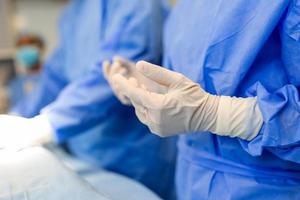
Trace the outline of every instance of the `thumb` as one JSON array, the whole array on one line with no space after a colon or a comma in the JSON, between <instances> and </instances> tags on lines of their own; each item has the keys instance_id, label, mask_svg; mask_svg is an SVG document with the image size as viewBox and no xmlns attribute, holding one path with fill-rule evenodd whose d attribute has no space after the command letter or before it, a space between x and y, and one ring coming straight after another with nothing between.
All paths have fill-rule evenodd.
<instances>
[{"instance_id":1,"label":"thumb","mask_svg":"<svg viewBox=\"0 0 300 200\"><path fill-rule=\"evenodd\" d=\"M144 61L139 61L136 66L138 71L148 78L162 85L166 86L170 86L175 83L176 83L182 79L183 77L184 76L180 74L164 68L157 65L152 64Z\"/></svg>"}]
</instances>

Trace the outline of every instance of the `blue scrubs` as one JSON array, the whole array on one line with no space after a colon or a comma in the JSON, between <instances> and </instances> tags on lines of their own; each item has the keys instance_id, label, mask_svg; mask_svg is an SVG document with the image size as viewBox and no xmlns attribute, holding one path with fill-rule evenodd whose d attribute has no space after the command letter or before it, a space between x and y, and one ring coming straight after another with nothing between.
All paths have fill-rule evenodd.
<instances>
[{"instance_id":1,"label":"blue scrubs","mask_svg":"<svg viewBox=\"0 0 300 200\"><path fill-rule=\"evenodd\" d=\"M19 104L20 102L25 96L30 94L38 85L40 81L40 74L28 74L26 75L17 75L8 85L9 98L10 102L10 107L12 107L12 108Z\"/></svg>"},{"instance_id":2,"label":"blue scrubs","mask_svg":"<svg viewBox=\"0 0 300 200\"><path fill-rule=\"evenodd\" d=\"M241 200L248 199L262 200L271 199L300 199L300 67L300 0L292 0L269 1L261 0L252 1L234 0L227 1L217 0L196 1L192 0L181 0L167 22L165 37L165 57L164 66L184 74L201 85L205 90L212 94L243 97L257 96L260 109L263 115L264 123L257 137L248 142L241 139L217 136L208 132L202 132L181 136L179 144L178 166L176 179L178 199L198 200L203 199Z\"/></svg>"},{"instance_id":3,"label":"blue scrubs","mask_svg":"<svg viewBox=\"0 0 300 200\"><path fill-rule=\"evenodd\" d=\"M41 85L37 91L18 107L17 112L27 117L35 116L46 105L45 111L56 133L56 139L58 143L66 142L71 152L97 165L132 178L141 182L166 199L173 187L175 153L175 139L162 139L150 133L147 127L141 124L135 116L133 108L121 105L112 92L102 73L102 62L107 59L111 60L113 56L119 55L134 61L142 59L157 63L161 62L162 44L162 30L165 12L164 1L158 0L135 0L131 1L107 0L74 0L66 10L60 25L61 37L61 45L46 63Z\"/></svg>"}]
</instances>

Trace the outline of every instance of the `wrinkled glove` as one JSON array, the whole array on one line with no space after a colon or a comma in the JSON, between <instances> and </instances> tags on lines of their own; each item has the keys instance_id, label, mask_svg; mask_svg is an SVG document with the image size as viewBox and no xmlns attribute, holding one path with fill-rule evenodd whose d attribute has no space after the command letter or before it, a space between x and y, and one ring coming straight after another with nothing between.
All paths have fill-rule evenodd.
<instances>
[{"instance_id":1,"label":"wrinkled glove","mask_svg":"<svg viewBox=\"0 0 300 200\"><path fill-rule=\"evenodd\" d=\"M41 115L34 118L29 119L10 115L0 115L0 149L12 149L17 150L25 148L31 146L41 145L53 141L53 133L52 128L48 120L45 116Z\"/></svg>"},{"instance_id":2,"label":"wrinkled glove","mask_svg":"<svg viewBox=\"0 0 300 200\"><path fill-rule=\"evenodd\" d=\"M108 61L104 61L102 67L104 76L110 85L116 97L120 100L122 104L126 105L130 105L132 104L130 100L117 88L113 81L113 76L117 74L119 74L131 80L135 79L136 80L142 83L140 87L147 88L153 90L157 92L162 92L166 90L166 88L147 78L136 69L136 67L135 63L128 60L119 56L114 57L112 64Z\"/></svg>"},{"instance_id":3,"label":"wrinkled glove","mask_svg":"<svg viewBox=\"0 0 300 200\"><path fill-rule=\"evenodd\" d=\"M263 122L262 116L255 97L246 98L240 98L212 95L204 91L199 84L192 81L181 74L163 68L143 61L137 63L137 70L147 78L167 88L166 93L158 93L154 90L140 87L141 83L138 81L130 81L123 76L119 74L113 76L114 85L118 90L129 98L135 108L137 115L141 122L147 125L153 133L163 137L174 135L180 133L187 133L201 131L209 131L222 136L238 137L244 139L251 140L258 134Z\"/></svg>"}]
</instances>

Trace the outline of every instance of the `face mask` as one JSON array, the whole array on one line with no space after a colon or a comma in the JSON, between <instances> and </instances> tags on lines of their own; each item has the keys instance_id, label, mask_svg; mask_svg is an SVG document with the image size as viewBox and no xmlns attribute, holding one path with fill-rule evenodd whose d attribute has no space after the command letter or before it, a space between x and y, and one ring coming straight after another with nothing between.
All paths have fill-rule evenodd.
<instances>
[{"instance_id":1,"label":"face mask","mask_svg":"<svg viewBox=\"0 0 300 200\"><path fill-rule=\"evenodd\" d=\"M38 48L37 48L33 46L25 46L23 47L22 47L17 51L16 56L17 61L22 65L27 68L30 68L34 66L39 60L40 53L39 52Z\"/></svg>"}]
</instances>

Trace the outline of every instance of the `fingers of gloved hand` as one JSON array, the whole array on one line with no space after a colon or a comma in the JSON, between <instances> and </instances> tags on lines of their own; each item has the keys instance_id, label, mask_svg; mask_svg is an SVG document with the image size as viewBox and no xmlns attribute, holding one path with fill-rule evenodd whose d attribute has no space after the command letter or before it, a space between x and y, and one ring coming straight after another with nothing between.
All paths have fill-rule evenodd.
<instances>
[{"instance_id":1,"label":"fingers of gloved hand","mask_svg":"<svg viewBox=\"0 0 300 200\"><path fill-rule=\"evenodd\" d=\"M121 102L122 104L127 105L131 105L131 103L129 99L125 96L119 93L116 88L112 82L112 75L115 73L126 74L127 70L124 68L122 68L118 65L114 64L110 64L110 62L108 61L104 61L102 65L102 68L104 76L110 84L111 87L117 97Z\"/></svg>"},{"instance_id":2,"label":"fingers of gloved hand","mask_svg":"<svg viewBox=\"0 0 300 200\"><path fill-rule=\"evenodd\" d=\"M118 92L117 97L122 104L125 105L132 105L132 104L129 98L128 98L124 95L119 93Z\"/></svg>"},{"instance_id":3,"label":"fingers of gloved hand","mask_svg":"<svg viewBox=\"0 0 300 200\"><path fill-rule=\"evenodd\" d=\"M114 63L115 63L121 66L122 68L127 70L126 73L127 76L124 76L128 78L130 76L134 77L138 79L140 79L141 73L140 73L137 71L135 63L128 60L124 58L117 56L114 58Z\"/></svg>"},{"instance_id":4,"label":"fingers of gloved hand","mask_svg":"<svg viewBox=\"0 0 300 200\"><path fill-rule=\"evenodd\" d=\"M127 59L117 55L118 56L114 56L113 61L120 64L121 65L127 68L133 67L131 66L135 64L134 63L128 60Z\"/></svg>"},{"instance_id":5,"label":"fingers of gloved hand","mask_svg":"<svg viewBox=\"0 0 300 200\"><path fill-rule=\"evenodd\" d=\"M137 79L133 77L131 77L128 79L131 84L136 87L140 86L139 85Z\"/></svg>"},{"instance_id":6,"label":"fingers of gloved hand","mask_svg":"<svg viewBox=\"0 0 300 200\"><path fill-rule=\"evenodd\" d=\"M121 92L116 85L112 80L112 75L108 80L109 83L115 95L118 99L123 105L131 105L131 103L130 99L126 97L127 96L121 93ZM122 70L121 73L122 75Z\"/></svg>"},{"instance_id":7,"label":"fingers of gloved hand","mask_svg":"<svg viewBox=\"0 0 300 200\"><path fill-rule=\"evenodd\" d=\"M126 76L128 71L126 68L122 67L122 65L120 63L116 62L114 62L111 66L110 75L109 73L110 79L111 79L113 75L114 75L118 73L124 76Z\"/></svg>"},{"instance_id":8,"label":"fingers of gloved hand","mask_svg":"<svg viewBox=\"0 0 300 200\"><path fill-rule=\"evenodd\" d=\"M132 62L126 59L119 56L115 56L113 65L114 64L122 66L122 68L127 70L126 73L126 77L124 73L123 74L126 78L131 77L132 77L136 78L141 85L140 86L144 89L148 88L146 89L149 91L150 91L158 93L164 93L165 90L166 92L166 88L163 86L155 82L141 74L137 69L135 63Z\"/></svg>"},{"instance_id":9,"label":"fingers of gloved hand","mask_svg":"<svg viewBox=\"0 0 300 200\"><path fill-rule=\"evenodd\" d=\"M132 101L132 105L134 106L136 115L141 122L146 125L148 125L149 121L148 123L147 117L148 119L147 115L147 111L145 107L139 105Z\"/></svg>"},{"instance_id":10,"label":"fingers of gloved hand","mask_svg":"<svg viewBox=\"0 0 300 200\"><path fill-rule=\"evenodd\" d=\"M177 83L183 79L184 77L182 74L168 70L164 68L157 65L152 64L144 61L139 61L136 66L137 70L145 76L150 79L162 85L167 86L167 87Z\"/></svg>"},{"instance_id":11,"label":"fingers of gloved hand","mask_svg":"<svg viewBox=\"0 0 300 200\"><path fill-rule=\"evenodd\" d=\"M124 76L128 74L128 70L124 68L121 68L119 71L120 74Z\"/></svg>"},{"instance_id":12,"label":"fingers of gloved hand","mask_svg":"<svg viewBox=\"0 0 300 200\"><path fill-rule=\"evenodd\" d=\"M105 60L107 61L104 61L102 64L102 71L105 79L108 80L109 79L110 69L111 65L109 61Z\"/></svg>"},{"instance_id":13,"label":"fingers of gloved hand","mask_svg":"<svg viewBox=\"0 0 300 200\"><path fill-rule=\"evenodd\" d=\"M118 99L123 105L131 105L131 103L130 99L125 96L127 95L122 94L120 90L116 86L112 81L111 83L111 87L115 95Z\"/></svg>"},{"instance_id":14,"label":"fingers of gloved hand","mask_svg":"<svg viewBox=\"0 0 300 200\"><path fill-rule=\"evenodd\" d=\"M149 90L148 89L145 84L141 84L141 88L145 90Z\"/></svg>"},{"instance_id":15,"label":"fingers of gloved hand","mask_svg":"<svg viewBox=\"0 0 300 200\"><path fill-rule=\"evenodd\" d=\"M135 79L131 77L130 79L126 79L125 77L119 75L115 75L113 78L113 84L115 85L117 92L123 94L128 97L131 101L132 103L134 100L135 104L142 105L140 99L137 97L135 95L136 92L133 91L138 88L137 84L136 79Z\"/></svg>"},{"instance_id":16,"label":"fingers of gloved hand","mask_svg":"<svg viewBox=\"0 0 300 200\"><path fill-rule=\"evenodd\" d=\"M160 106L161 102L163 101L164 95L159 94L151 92L139 87L134 84L132 80L130 81L124 77L120 75L114 75L113 80L116 85L120 91L120 92L124 94L133 102L133 101L137 104L138 104L147 108L151 108L155 107Z\"/></svg>"},{"instance_id":17,"label":"fingers of gloved hand","mask_svg":"<svg viewBox=\"0 0 300 200\"><path fill-rule=\"evenodd\" d=\"M123 75L126 75L128 71L126 68L122 67L119 63L115 63L115 62L111 64L109 61L104 61L102 64L102 68L103 74L106 80L111 81L112 76L117 73L119 73Z\"/></svg>"}]
</instances>

